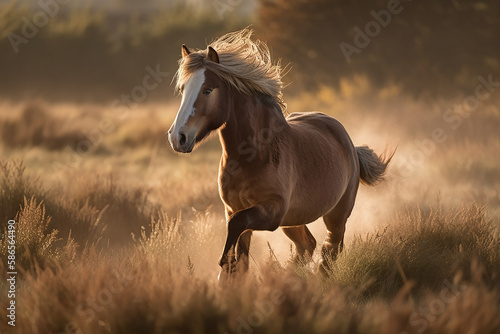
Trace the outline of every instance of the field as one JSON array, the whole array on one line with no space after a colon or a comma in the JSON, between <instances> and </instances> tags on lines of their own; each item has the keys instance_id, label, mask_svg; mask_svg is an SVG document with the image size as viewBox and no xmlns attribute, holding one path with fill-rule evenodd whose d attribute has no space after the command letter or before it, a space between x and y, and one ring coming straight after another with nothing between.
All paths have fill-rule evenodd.
<instances>
[{"instance_id":1,"label":"field","mask_svg":"<svg viewBox=\"0 0 500 334\"><path fill-rule=\"evenodd\" d=\"M346 248L335 264L328 280L315 275L319 254L313 255L313 263L296 266L290 261L294 249L281 231L256 233L251 252L253 261L249 278L224 287L217 282L217 261L225 236L225 223L217 189L217 169L220 150L216 136L188 157L175 154L168 147L164 133L174 118L177 104L142 104L120 119L102 105L49 104L40 101L27 104L3 104L2 111L1 209L3 222L16 216L18 277L16 333L194 332L247 333L281 332L412 333L450 332L485 333L499 331L500 237L498 227L500 204L497 163L499 111L495 105L495 94L454 131L440 116L443 109L459 100L429 104L381 92L351 93L354 83L345 83L343 94L325 88L315 96L305 94L289 101L289 110L305 110L310 104L341 119L357 144L369 144L380 152L387 146L399 146L385 183L373 188L362 187L347 229ZM449 137L444 143L433 142L430 133L439 126ZM312 224L312 231L320 243L325 234L321 220ZM114 126L112 132L95 131L106 116ZM7 257L7 234L2 239L2 260ZM419 110L433 110L432 116L421 120ZM4 320L1 332L11 332ZM2 279L2 294L8 288ZM9 307L2 298L2 309ZM362 101L380 101L369 105Z\"/></svg>"},{"instance_id":2,"label":"field","mask_svg":"<svg viewBox=\"0 0 500 334\"><path fill-rule=\"evenodd\" d=\"M462 56L463 64L456 59L433 81L428 79L434 74L425 64L440 64L434 54L419 53L417 65L398 82L397 74L407 67L402 56L396 63L383 52L398 33L389 26L350 66L340 65L342 74L332 79L333 68L318 66L331 61L326 51L320 54L289 51L280 26L300 19L302 1L262 1L257 14L240 14L235 4L221 20L205 7L195 15L179 2L161 11L138 15L65 9L14 55L7 37L10 30L20 32L21 16L33 14L14 2L0 6L0 69L0 224L0 333L464 333L500 333L500 71L500 66L494 54L479 58L474 48ZM327 232L321 219L308 225L319 244L309 263L293 263L295 249L282 231L253 233L249 275L225 284L219 283L217 261L225 241L226 224L216 182L221 149L216 132L189 156L173 153L165 134L175 117L180 102L171 85L180 43L202 48L210 38L246 25L254 22L257 35L267 36L272 50L293 61L283 94L289 111L320 111L335 117L344 125L356 146L368 145L380 153L397 148L384 182L374 187L361 186L346 232L346 246L325 277L317 273L320 246ZM400 26L421 16L407 9L393 23ZM341 17L362 10L354 4L327 13ZM9 269L10 240L16 241L15 268ZM144 77L157 72L155 89L145 89ZM145 97L124 104L122 94L135 95L145 91ZM7 317L13 299L16 307L14 328ZM299 46L310 39L307 34L290 39ZM377 81L379 65L387 71L387 81ZM277 24L281 29L267 29L258 18ZM293 20L273 16L285 12L299 15ZM496 38L493 29L482 35L483 41ZM312 1L321 13L326 2ZM338 51L338 42L321 43ZM10 273L15 269L15 298ZM303 83L304 74L316 85ZM353 28L344 21L346 35ZM481 2L473 7L481 12Z\"/></svg>"}]
</instances>

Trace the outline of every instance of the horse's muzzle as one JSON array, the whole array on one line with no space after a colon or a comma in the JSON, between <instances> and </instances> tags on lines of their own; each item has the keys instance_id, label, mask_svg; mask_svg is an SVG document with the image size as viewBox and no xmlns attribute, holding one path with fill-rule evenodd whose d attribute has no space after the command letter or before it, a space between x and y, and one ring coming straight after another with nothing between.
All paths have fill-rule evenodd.
<instances>
[{"instance_id":1,"label":"horse's muzzle","mask_svg":"<svg viewBox=\"0 0 500 334\"><path fill-rule=\"evenodd\" d=\"M168 135L168 139L174 151L182 153L189 153L193 150L195 142L195 137L191 138L185 133L181 131L177 133L173 132L169 129Z\"/></svg>"}]
</instances>

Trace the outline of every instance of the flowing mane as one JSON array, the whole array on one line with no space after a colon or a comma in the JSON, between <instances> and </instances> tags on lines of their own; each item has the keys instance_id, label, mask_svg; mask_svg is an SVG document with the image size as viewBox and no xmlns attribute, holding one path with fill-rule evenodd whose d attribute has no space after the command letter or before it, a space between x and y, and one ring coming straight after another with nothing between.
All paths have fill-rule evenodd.
<instances>
[{"instance_id":1,"label":"flowing mane","mask_svg":"<svg viewBox=\"0 0 500 334\"><path fill-rule=\"evenodd\" d=\"M219 63L207 60L207 49L194 51L179 61L179 68L176 74L177 81L175 89L179 90L196 70L203 68L209 69L222 79L231 85L238 91L245 94L252 95L256 93L260 93L272 97L282 110L286 110L286 105L283 100L282 95L283 84L281 79L282 75L282 69L280 63L273 64L268 47L264 42L257 40L252 42L251 37L253 31L247 28L240 31L229 33L215 40L209 45L218 53L219 59Z\"/></svg>"}]
</instances>

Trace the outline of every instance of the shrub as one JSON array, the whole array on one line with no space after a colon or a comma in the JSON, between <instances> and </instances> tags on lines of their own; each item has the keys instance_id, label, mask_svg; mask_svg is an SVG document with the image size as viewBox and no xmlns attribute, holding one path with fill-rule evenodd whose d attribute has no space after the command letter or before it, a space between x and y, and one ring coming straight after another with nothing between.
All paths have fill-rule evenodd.
<instances>
[{"instance_id":1,"label":"shrub","mask_svg":"<svg viewBox=\"0 0 500 334\"><path fill-rule=\"evenodd\" d=\"M50 262L59 257L61 251L53 245L57 239L57 230L49 230L50 217L46 217L45 207L42 202L37 202L34 196L30 199L24 198L24 204L15 220L15 257L16 265L26 270L32 269L35 265L39 265L43 267L46 263ZM7 259L8 243L9 239L5 228L0 241L0 255L2 260Z\"/></svg>"},{"instance_id":2,"label":"shrub","mask_svg":"<svg viewBox=\"0 0 500 334\"><path fill-rule=\"evenodd\" d=\"M25 197L30 199L34 196L41 199L45 198L46 193L43 189L39 177L24 174L26 167L22 161L7 160L9 161L0 161L0 228L4 228L6 226L7 220L14 218L20 209Z\"/></svg>"},{"instance_id":3,"label":"shrub","mask_svg":"<svg viewBox=\"0 0 500 334\"><path fill-rule=\"evenodd\" d=\"M497 224L485 218L484 209L475 204L470 204L455 211L445 212L440 209L431 210L426 214L420 209L409 211L393 220L383 233L356 238L353 243L343 252L332 266L330 279L341 286L354 286L365 291L365 297L374 294L392 298L407 282L412 281L420 288L435 290L443 286L445 280L451 280L456 273L461 273L466 281L470 281L475 274L472 265L475 260L478 267L484 270L485 281L492 286L499 283L500 271L500 238Z\"/></svg>"}]
</instances>

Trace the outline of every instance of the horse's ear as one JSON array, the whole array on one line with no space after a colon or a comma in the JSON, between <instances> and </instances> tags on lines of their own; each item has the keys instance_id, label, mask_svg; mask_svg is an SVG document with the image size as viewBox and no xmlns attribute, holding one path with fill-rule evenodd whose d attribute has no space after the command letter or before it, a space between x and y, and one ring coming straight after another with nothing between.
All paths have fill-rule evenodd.
<instances>
[{"instance_id":1,"label":"horse's ear","mask_svg":"<svg viewBox=\"0 0 500 334\"><path fill-rule=\"evenodd\" d=\"M183 58L190 54L190 52L186 45L184 43L181 48L182 56Z\"/></svg>"},{"instance_id":2,"label":"horse's ear","mask_svg":"<svg viewBox=\"0 0 500 334\"><path fill-rule=\"evenodd\" d=\"M208 59L214 62L219 63L219 57L216 51L210 46L209 45L207 55L207 59Z\"/></svg>"}]
</instances>

